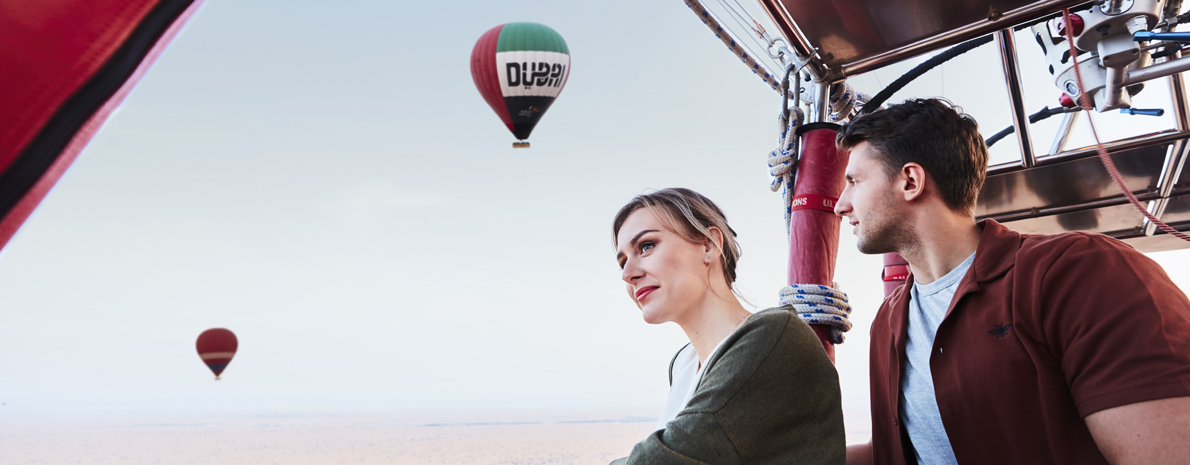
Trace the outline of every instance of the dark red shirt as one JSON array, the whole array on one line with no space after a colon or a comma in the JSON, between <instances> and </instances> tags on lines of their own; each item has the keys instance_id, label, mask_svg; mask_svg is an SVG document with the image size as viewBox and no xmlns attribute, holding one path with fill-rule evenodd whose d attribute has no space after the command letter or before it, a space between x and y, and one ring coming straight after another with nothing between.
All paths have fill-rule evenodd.
<instances>
[{"instance_id":1,"label":"dark red shirt","mask_svg":"<svg viewBox=\"0 0 1190 465\"><path fill-rule=\"evenodd\" d=\"M1021 235L991 220L980 221L983 232L973 263L959 285L935 339L930 365L939 412L959 464L1106 464L1083 420L1087 415L1113 407L1171 397L1190 396L1190 301L1157 263L1118 240L1095 234ZM870 368L873 431L872 444L876 464L904 464L909 442L899 422L898 404L907 334L909 285L902 285L882 304L871 329Z\"/></svg>"}]
</instances>

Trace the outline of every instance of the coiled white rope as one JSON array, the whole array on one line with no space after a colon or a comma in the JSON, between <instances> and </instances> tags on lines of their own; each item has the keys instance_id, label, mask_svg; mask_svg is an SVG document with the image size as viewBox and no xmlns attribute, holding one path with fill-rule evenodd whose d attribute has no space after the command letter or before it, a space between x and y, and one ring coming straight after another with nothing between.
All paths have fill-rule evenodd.
<instances>
[{"instance_id":1,"label":"coiled white rope","mask_svg":"<svg viewBox=\"0 0 1190 465\"><path fill-rule=\"evenodd\" d=\"M781 190L784 208L784 217L788 234L790 225L791 211L791 203L793 195L793 183L795 176L798 157L797 143L798 139L796 133L803 120L803 111L799 108L792 108L790 112L791 121L787 121L783 113L779 114L778 121L780 136L778 147L768 155L769 174L773 177L769 188L774 192Z\"/></svg>"},{"instance_id":2,"label":"coiled white rope","mask_svg":"<svg viewBox=\"0 0 1190 465\"><path fill-rule=\"evenodd\" d=\"M834 85L828 98L828 103L830 107L830 114L827 118L832 122L846 122L859 110L863 107L866 102L871 100L871 96L857 91L845 82Z\"/></svg>"},{"instance_id":3,"label":"coiled white rope","mask_svg":"<svg viewBox=\"0 0 1190 465\"><path fill-rule=\"evenodd\" d=\"M803 321L812 325L825 325L831 328L831 343L840 344L844 342L845 338L843 333L850 330L852 325L848 317L852 310L847 295L836 287L813 284L793 284L781 289L780 294L779 305L790 305Z\"/></svg>"}]
</instances>

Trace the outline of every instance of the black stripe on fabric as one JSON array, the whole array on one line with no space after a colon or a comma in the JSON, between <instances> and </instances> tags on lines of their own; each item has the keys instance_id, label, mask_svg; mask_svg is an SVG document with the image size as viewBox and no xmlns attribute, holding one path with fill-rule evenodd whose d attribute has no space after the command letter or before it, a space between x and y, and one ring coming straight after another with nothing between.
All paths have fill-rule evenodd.
<instances>
[{"instance_id":1,"label":"black stripe on fabric","mask_svg":"<svg viewBox=\"0 0 1190 465\"><path fill-rule=\"evenodd\" d=\"M129 79L161 37L192 4L194 0L162 0L143 19L128 38L98 71L69 98L62 105L42 129L20 153L0 176L0 218L6 218L18 202L22 199L58 158L81 128Z\"/></svg>"}]
</instances>

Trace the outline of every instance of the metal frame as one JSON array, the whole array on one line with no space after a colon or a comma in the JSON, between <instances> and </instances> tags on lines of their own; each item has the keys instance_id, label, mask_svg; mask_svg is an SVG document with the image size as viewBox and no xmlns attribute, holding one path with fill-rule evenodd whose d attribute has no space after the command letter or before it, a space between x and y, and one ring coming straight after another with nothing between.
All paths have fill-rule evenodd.
<instances>
[{"instance_id":1,"label":"metal frame","mask_svg":"<svg viewBox=\"0 0 1190 465\"><path fill-rule=\"evenodd\" d=\"M1012 116L1013 125L1021 153L1021 163L1024 168L1032 168L1036 163L1029 124L1028 115L1024 107L1024 100L1023 89L1020 77L1014 37L1012 28L1006 28L997 32L995 38L999 47L1001 64L1005 79Z\"/></svg>"},{"instance_id":2,"label":"metal frame","mask_svg":"<svg viewBox=\"0 0 1190 465\"><path fill-rule=\"evenodd\" d=\"M807 67L817 80L835 80L877 69L891 63L900 61L942 47L955 44L1045 16L1055 11L1076 6L1084 3L1088 0L1053 0L1040 2L1003 13L999 16L985 21L979 22L927 39L922 40L864 59L844 64L836 68L829 68L821 61L821 57L816 57L817 51L797 26L789 20L790 15L780 0L757 0L800 58L809 59L810 63ZM779 11L780 15L772 15L773 11Z\"/></svg>"},{"instance_id":3,"label":"metal frame","mask_svg":"<svg viewBox=\"0 0 1190 465\"><path fill-rule=\"evenodd\" d=\"M782 0L758 0L807 72L815 80L813 106L808 114L810 121L826 121L829 115L829 90L832 83L925 53L988 34L995 34L1012 120L1021 156L1019 160L989 167L987 175L993 177L1098 156L1096 146L1065 150L1081 112L1066 113L1048 151L1040 154L1034 146L1029 119L1024 103L1024 92L1016 48L1015 31L1018 26L1049 16L1060 10L1085 4L1088 0L1057 0L1041 1L1002 13L993 11L988 18L938 35L863 58L827 64L835 58L814 46L797 26ZM1151 150L1147 152L1149 187L1132 191L1140 201L1148 201L1147 210L1158 218L1162 217L1180 177L1190 163L1190 97L1180 73L1190 70L1190 57L1183 58L1176 54L1155 64L1126 73L1116 69L1118 76L1108 76L1124 99L1123 88L1137 82L1168 77L1176 129L1168 130L1104 143L1108 151L1113 154L1149 147L1169 145L1164 161L1160 161ZM984 216L1003 221L1023 220L1080 211L1117 207L1129 203L1122 192L1110 197L1083 200L1076 204L1043 206L995 213ZM1159 234L1154 224L1144 218L1139 226L1109 233L1122 238L1142 238Z\"/></svg>"}]
</instances>

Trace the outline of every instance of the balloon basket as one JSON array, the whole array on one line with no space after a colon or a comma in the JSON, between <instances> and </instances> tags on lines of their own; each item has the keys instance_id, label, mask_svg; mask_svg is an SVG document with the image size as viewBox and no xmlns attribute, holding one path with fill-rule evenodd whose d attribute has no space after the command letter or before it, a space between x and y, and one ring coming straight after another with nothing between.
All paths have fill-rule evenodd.
<instances>
[{"instance_id":1,"label":"balloon basket","mask_svg":"<svg viewBox=\"0 0 1190 465\"><path fill-rule=\"evenodd\" d=\"M528 148L530 147L530 143L526 141L520 141L516 142L513 142L512 145L513 148Z\"/></svg>"}]
</instances>

